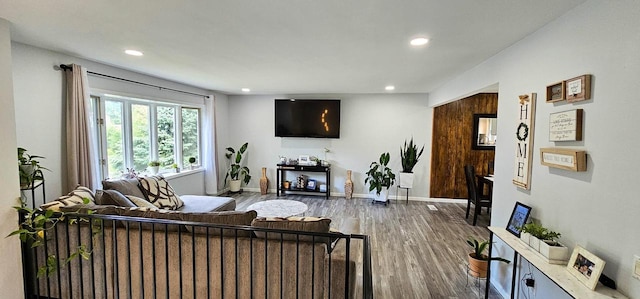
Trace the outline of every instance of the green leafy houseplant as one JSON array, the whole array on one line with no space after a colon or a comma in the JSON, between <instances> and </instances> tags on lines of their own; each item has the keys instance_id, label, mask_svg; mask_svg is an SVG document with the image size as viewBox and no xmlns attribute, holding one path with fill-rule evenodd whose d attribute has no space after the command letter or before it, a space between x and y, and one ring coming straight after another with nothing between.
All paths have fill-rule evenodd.
<instances>
[{"instance_id":1,"label":"green leafy houseplant","mask_svg":"<svg viewBox=\"0 0 640 299\"><path fill-rule=\"evenodd\" d=\"M495 260L507 263L510 263L510 261L500 257L493 257L489 258L484 252L489 244L489 241L485 240L480 241L473 237L469 237L465 242L475 250L469 255L477 259L487 261L491 260Z\"/></svg>"},{"instance_id":2,"label":"green leafy houseplant","mask_svg":"<svg viewBox=\"0 0 640 299\"><path fill-rule=\"evenodd\" d=\"M227 152L225 155L230 161L229 169L227 171L225 178L225 185L226 187L227 178L230 178L232 180L239 180L241 175L245 177L243 180L245 184L249 183L251 179L250 171L248 167L244 166L241 166L243 155L246 151L248 147L248 142L241 146L239 150L235 150L231 147L226 148Z\"/></svg>"},{"instance_id":3,"label":"green leafy houseplant","mask_svg":"<svg viewBox=\"0 0 640 299\"><path fill-rule=\"evenodd\" d=\"M90 222L89 218L68 218L66 213L62 212L54 212L53 210L31 209L27 208L23 202L21 207L14 207L23 217L18 229L10 233L6 238L16 235L18 235L20 240L31 248L36 248L45 245L46 232L51 231L55 231L55 226L62 221L67 221L68 225L73 225L79 222ZM62 264L59 264L59 259L55 254L51 254L43 261L44 265L38 265L37 273L37 277L50 276L73 260L80 257L88 261L91 253L86 244L81 244L70 251L67 257L63 259ZM92 236L100 234L102 230L98 219L94 219L91 223ZM85 197L83 201L86 205L91 201ZM93 211L87 211L89 215Z\"/></svg>"},{"instance_id":4,"label":"green leafy houseplant","mask_svg":"<svg viewBox=\"0 0 640 299\"><path fill-rule=\"evenodd\" d=\"M526 224L520 228L521 232L528 233L537 238L541 240L548 241L554 244L561 235L561 234L550 230L546 228L539 224L531 222Z\"/></svg>"},{"instance_id":5,"label":"green leafy houseplant","mask_svg":"<svg viewBox=\"0 0 640 299\"><path fill-rule=\"evenodd\" d=\"M190 164L194 164L196 162L196 158L194 157L190 157L188 160L188 161Z\"/></svg>"},{"instance_id":6,"label":"green leafy houseplant","mask_svg":"<svg viewBox=\"0 0 640 299\"><path fill-rule=\"evenodd\" d=\"M17 150L17 156L19 164L19 168L20 186L27 186L31 184L34 180L43 180L42 176L38 173L35 172L38 170L49 170L46 168L41 166L39 159L44 159L44 157L35 155L30 155L26 153L28 151L24 148L18 147Z\"/></svg>"},{"instance_id":7,"label":"green leafy houseplant","mask_svg":"<svg viewBox=\"0 0 640 299\"><path fill-rule=\"evenodd\" d=\"M418 152L418 147L414 143L412 137L408 144L405 139L404 147L402 147L400 152L401 156L402 171L406 173L412 173L412 170L419 160L420 156L423 154L424 144Z\"/></svg>"},{"instance_id":8,"label":"green leafy houseplant","mask_svg":"<svg viewBox=\"0 0 640 299\"><path fill-rule=\"evenodd\" d=\"M369 192L376 190L376 194L380 195L383 187L388 188L395 183L395 175L390 168L387 167L390 159L390 155L387 151L387 153L382 153L380 157L378 162L375 161L370 164L370 169L366 173L367 177L365 180L365 184L369 183Z\"/></svg>"}]
</instances>

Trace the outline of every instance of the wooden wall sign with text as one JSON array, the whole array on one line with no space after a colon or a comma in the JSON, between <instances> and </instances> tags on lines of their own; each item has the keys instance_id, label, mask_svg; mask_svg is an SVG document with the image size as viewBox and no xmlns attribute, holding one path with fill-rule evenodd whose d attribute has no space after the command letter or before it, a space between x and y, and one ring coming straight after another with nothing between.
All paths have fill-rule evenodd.
<instances>
[{"instance_id":1,"label":"wooden wall sign with text","mask_svg":"<svg viewBox=\"0 0 640 299\"><path fill-rule=\"evenodd\" d=\"M533 142L535 118L536 92L525 95L520 95L518 101L519 101L518 110L518 117L517 126L515 134L516 148L513 182L517 187L528 190L530 189L532 160L531 152L533 147Z\"/></svg>"},{"instance_id":2,"label":"wooden wall sign with text","mask_svg":"<svg viewBox=\"0 0 640 299\"><path fill-rule=\"evenodd\" d=\"M541 156L541 164L546 166L568 170L573 171L587 171L587 165L586 152L582 150L577 150L562 148L540 148Z\"/></svg>"},{"instance_id":3,"label":"wooden wall sign with text","mask_svg":"<svg viewBox=\"0 0 640 299\"><path fill-rule=\"evenodd\" d=\"M583 133L583 109L574 109L576 110L562 111L564 112L551 113L549 119L549 141L581 141Z\"/></svg>"}]
</instances>

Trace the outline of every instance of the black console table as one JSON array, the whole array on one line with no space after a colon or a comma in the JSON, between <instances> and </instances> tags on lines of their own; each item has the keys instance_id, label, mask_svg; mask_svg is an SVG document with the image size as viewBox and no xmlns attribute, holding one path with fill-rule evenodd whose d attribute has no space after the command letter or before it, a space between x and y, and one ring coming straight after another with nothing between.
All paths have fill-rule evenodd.
<instances>
[{"instance_id":1,"label":"black console table","mask_svg":"<svg viewBox=\"0 0 640 299\"><path fill-rule=\"evenodd\" d=\"M324 193L326 198L329 199L330 195L330 166L312 165L297 165L277 164L277 180L276 182L277 196L280 196L281 192L284 195L286 191L306 192L317 193ZM326 177L326 192L322 192L317 190L310 190L302 188L292 189L293 188L285 189L282 183L283 183L286 171L309 172L324 172Z\"/></svg>"}]
</instances>

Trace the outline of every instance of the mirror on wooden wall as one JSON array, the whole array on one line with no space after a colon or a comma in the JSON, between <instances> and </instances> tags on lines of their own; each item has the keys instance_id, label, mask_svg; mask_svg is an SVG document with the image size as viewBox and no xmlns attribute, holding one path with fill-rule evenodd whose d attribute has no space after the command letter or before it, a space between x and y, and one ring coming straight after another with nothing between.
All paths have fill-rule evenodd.
<instances>
[{"instance_id":1,"label":"mirror on wooden wall","mask_svg":"<svg viewBox=\"0 0 640 299\"><path fill-rule=\"evenodd\" d=\"M472 148L478 150L494 150L496 145L497 137L497 114L474 114L474 124L472 140Z\"/></svg>"}]
</instances>

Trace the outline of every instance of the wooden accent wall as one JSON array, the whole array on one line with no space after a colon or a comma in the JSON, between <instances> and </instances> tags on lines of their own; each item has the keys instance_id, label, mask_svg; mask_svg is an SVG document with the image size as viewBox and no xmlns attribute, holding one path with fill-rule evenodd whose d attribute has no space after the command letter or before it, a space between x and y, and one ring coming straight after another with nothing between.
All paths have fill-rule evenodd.
<instances>
[{"instance_id":1,"label":"wooden accent wall","mask_svg":"<svg viewBox=\"0 0 640 299\"><path fill-rule=\"evenodd\" d=\"M465 164L473 164L476 168L476 173L487 173L487 166L490 161L494 161L495 151L491 150L472 150L473 115L481 113L486 114L497 114L498 94L494 93L482 93L434 108L431 170L430 197L437 198L467 198L467 194L464 170ZM503 136L498 136L497 141L506 140Z\"/></svg>"}]
</instances>

